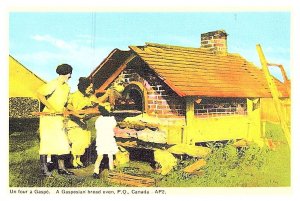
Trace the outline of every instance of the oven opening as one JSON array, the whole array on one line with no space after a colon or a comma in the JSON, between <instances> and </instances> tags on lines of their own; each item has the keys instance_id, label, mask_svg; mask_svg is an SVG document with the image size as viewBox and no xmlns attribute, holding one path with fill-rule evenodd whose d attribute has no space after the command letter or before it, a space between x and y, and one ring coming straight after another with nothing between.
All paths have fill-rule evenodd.
<instances>
[{"instance_id":1,"label":"oven opening","mask_svg":"<svg viewBox=\"0 0 300 201\"><path fill-rule=\"evenodd\" d=\"M143 93L140 88L136 85L132 84L128 84L130 85L126 86L120 98L116 100L115 109L118 110L128 111L129 110L138 112L143 113L145 109L144 106L144 100Z\"/></svg>"}]
</instances>

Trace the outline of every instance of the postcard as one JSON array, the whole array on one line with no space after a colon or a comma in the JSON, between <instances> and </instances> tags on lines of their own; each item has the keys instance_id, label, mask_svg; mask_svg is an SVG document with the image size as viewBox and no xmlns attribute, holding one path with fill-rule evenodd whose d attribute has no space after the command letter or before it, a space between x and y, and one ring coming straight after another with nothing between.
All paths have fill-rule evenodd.
<instances>
[{"instance_id":1,"label":"postcard","mask_svg":"<svg viewBox=\"0 0 300 201\"><path fill-rule=\"evenodd\" d=\"M211 8L192 7L171 9L136 7L122 9L118 7L105 9L96 7L92 9L40 9L7 9L8 30L8 53L7 57L8 87L8 105L7 152L9 165L7 175L6 193L9 197L22 196L42 197L48 195L57 196L97 196L121 198L140 196L197 195L209 196L223 193L237 195L236 186L243 195L252 190L254 194L263 194L290 196L294 186L292 180L292 161L294 137L291 133L293 124L291 112L292 108L291 87L297 79L293 74L293 13L290 7L268 9L264 7L259 8Z\"/></svg>"}]
</instances>

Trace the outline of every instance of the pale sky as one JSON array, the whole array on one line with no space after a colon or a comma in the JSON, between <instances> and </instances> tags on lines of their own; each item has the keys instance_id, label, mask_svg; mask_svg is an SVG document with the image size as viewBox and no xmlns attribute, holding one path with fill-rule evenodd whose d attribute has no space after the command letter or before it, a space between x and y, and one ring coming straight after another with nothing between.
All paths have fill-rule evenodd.
<instances>
[{"instance_id":1,"label":"pale sky","mask_svg":"<svg viewBox=\"0 0 300 201\"><path fill-rule=\"evenodd\" d=\"M290 12L236 12L9 12L9 54L33 72L46 81L53 79L57 76L55 72L56 66L62 63L68 63L74 67L72 78L69 82L74 92L77 88L78 78L82 76L88 76L105 58L115 48L128 51L128 45L143 45L147 42L151 42L188 47L199 47L201 33L222 29L228 33L228 51L232 53L238 53L260 67L260 62L256 50L256 44L261 44L267 60L271 63L283 64L290 77Z\"/></svg>"}]
</instances>

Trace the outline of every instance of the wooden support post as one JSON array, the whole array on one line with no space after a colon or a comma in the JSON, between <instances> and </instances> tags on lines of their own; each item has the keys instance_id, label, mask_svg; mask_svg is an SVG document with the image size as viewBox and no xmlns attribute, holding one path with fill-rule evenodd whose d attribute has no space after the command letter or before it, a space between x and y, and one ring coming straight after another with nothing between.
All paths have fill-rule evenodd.
<instances>
[{"instance_id":1,"label":"wooden support post","mask_svg":"<svg viewBox=\"0 0 300 201\"><path fill-rule=\"evenodd\" d=\"M185 140L186 144L190 144L192 139L192 135L194 134L194 130L195 126L194 125L195 121L194 120L195 116L194 111L194 98L192 97L187 97L186 100L186 125Z\"/></svg>"},{"instance_id":2,"label":"wooden support post","mask_svg":"<svg viewBox=\"0 0 300 201\"><path fill-rule=\"evenodd\" d=\"M262 66L263 71L265 75L268 85L272 95L273 100L282 128L287 141L289 146L290 146L290 129L283 115L284 115L284 113L279 97L279 93L274 81L269 71L268 66L268 62L267 62L262 50L261 46L258 44L256 46L259 56Z\"/></svg>"}]
</instances>

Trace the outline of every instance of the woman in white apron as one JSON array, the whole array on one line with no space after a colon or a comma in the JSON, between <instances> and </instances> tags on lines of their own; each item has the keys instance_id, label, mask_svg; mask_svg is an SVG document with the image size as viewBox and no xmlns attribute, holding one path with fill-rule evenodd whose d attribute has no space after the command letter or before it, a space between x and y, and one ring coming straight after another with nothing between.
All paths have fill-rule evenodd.
<instances>
[{"instance_id":1,"label":"woman in white apron","mask_svg":"<svg viewBox=\"0 0 300 201\"><path fill-rule=\"evenodd\" d=\"M43 176L52 176L47 167L47 155L58 155L58 173L65 175L73 175L74 173L67 170L64 165L64 156L70 153L70 147L65 129L64 122L64 117L61 115L45 116L40 116L40 148L39 152L40 156L41 168ZM72 67L67 64L62 64L57 67L56 71L59 76L55 79L47 83L39 88L37 92L38 99L45 105L43 112L56 113L63 113L65 109L65 104L67 103L69 94L70 92L70 88L67 82L71 77L72 71Z\"/></svg>"}]
</instances>

